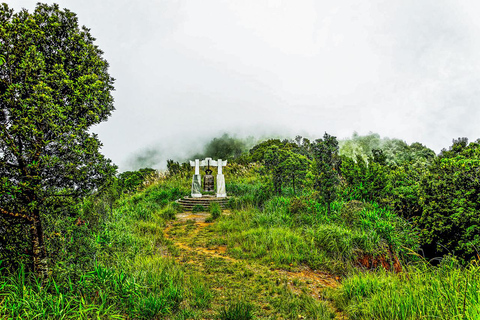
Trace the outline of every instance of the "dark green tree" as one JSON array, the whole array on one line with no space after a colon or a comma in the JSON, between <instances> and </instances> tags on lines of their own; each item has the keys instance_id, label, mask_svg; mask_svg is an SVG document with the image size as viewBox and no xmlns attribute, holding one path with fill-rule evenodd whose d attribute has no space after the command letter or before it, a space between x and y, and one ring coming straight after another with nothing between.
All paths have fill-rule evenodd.
<instances>
[{"instance_id":1,"label":"dark green tree","mask_svg":"<svg viewBox=\"0 0 480 320\"><path fill-rule=\"evenodd\" d=\"M169 159L167 161L167 169L169 173L170 176L172 176L180 173L181 171L181 165L177 162L173 161L175 160Z\"/></svg>"},{"instance_id":2,"label":"dark green tree","mask_svg":"<svg viewBox=\"0 0 480 320\"><path fill-rule=\"evenodd\" d=\"M254 162L262 162L265 160L265 156L268 150L271 146L283 147L283 142L278 139L269 139L264 141L263 141L250 149L249 152L251 156L251 160Z\"/></svg>"},{"instance_id":3,"label":"dark green tree","mask_svg":"<svg viewBox=\"0 0 480 320\"><path fill-rule=\"evenodd\" d=\"M113 175L116 169L99 151L101 144L97 136L89 131L92 126L106 120L114 109L112 94L114 79L108 74L108 64L102 57L103 52L94 44L94 39L86 27L79 27L76 14L66 9L62 11L58 5L37 4L33 14L24 9L15 13L5 3L0 6L0 55L6 58L0 69L0 217L17 220L29 226L34 271L44 278L47 274L47 260L42 223L43 217L50 214L49 206L59 206L66 201L84 196L99 188L105 180Z\"/></svg>"},{"instance_id":4,"label":"dark green tree","mask_svg":"<svg viewBox=\"0 0 480 320\"><path fill-rule=\"evenodd\" d=\"M348 197L349 200L372 201L382 202L387 193L387 189L388 183L386 166L379 164L381 163L385 163L385 159L378 150L372 150L373 156L368 163L358 154L355 161L348 157L343 157L340 169L343 178L345 182L344 194Z\"/></svg>"},{"instance_id":5,"label":"dark green tree","mask_svg":"<svg viewBox=\"0 0 480 320\"><path fill-rule=\"evenodd\" d=\"M480 247L480 141L468 144L466 139L455 140L450 150L443 150L441 155L430 165L426 174L422 177L419 188L419 200L423 210L420 217L416 221L421 231L420 235L424 244L431 246L439 253L454 251L457 255L467 258L475 256Z\"/></svg>"},{"instance_id":6,"label":"dark green tree","mask_svg":"<svg viewBox=\"0 0 480 320\"><path fill-rule=\"evenodd\" d=\"M129 171L123 172L118 175L118 184L123 193L128 193L135 192L143 185L147 178L148 178L156 173L156 170L151 168L145 168L134 171Z\"/></svg>"},{"instance_id":7,"label":"dark green tree","mask_svg":"<svg viewBox=\"0 0 480 320\"><path fill-rule=\"evenodd\" d=\"M315 167L316 179L315 186L327 208L329 215L331 212L331 203L336 199L337 193L337 188L340 181L340 177L338 172L341 162L338 152L339 150L338 142L335 136L331 136L325 132L323 139L317 139L312 143L311 147L315 162Z\"/></svg>"},{"instance_id":8,"label":"dark green tree","mask_svg":"<svg viewBox=\"0 0 480 320\"><path fill-rule=\"evenodd\" d=\"M271 173L272 177L273 186L274 192L278 195L282 194L281 193L283 180L285 175L284 168L281 164L285 158L285 152L276 145L271 145L266 151L264 156L265 160L265 166L267 170Z\"/></svg>"},{"instance_id":9,"label":"dark green tree","mask_svg":"<svg viewBox=\"0 0 480 320\"><path fill-rule=\"evenodd\" d=\"M205 148L205 156L211 157L214 159L220 159L227 160L234 159L240 157L242 153L246 151L246 145L244 141L240 139L232 137L225 133L219 138L215 138L208 143Z\"/></svg>"},{"instance_id":10,"label":"dark green tree","mask_svg":"<svg viewBox=\"0 0 480 320\"><path fill-rule=\"evenodd\" d=\"M299 185L304 180L308 170L310 162L307 157L289 150L285 150L282 159L283 160L280 164L284 175L284 180L291 183L294 193L296 193L296 189Z\"/></svg>"}]
</instances>

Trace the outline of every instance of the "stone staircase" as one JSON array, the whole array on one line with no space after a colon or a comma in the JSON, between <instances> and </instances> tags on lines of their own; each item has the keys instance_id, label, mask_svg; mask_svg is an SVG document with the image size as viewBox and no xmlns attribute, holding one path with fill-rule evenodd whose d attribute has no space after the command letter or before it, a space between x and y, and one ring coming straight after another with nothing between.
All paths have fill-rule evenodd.
<instances>
[{"instance_id":1,"label":"stone staircase","mask_svg":"<svg viewBox=\"0 0 480 320\"><path fill-rule=\"evenodd\" d=\"M206 195L204 195L200 198L185 197L177 200L175 201L180 204L186 212L187 211L192 211L195 205L199 205L203 206L204 210L208 211L210 203L215 202L219 204L222 209L225 209L228 202L229 197L223 198L218 198L214 196Z\"/></svg>"}]
</instances>

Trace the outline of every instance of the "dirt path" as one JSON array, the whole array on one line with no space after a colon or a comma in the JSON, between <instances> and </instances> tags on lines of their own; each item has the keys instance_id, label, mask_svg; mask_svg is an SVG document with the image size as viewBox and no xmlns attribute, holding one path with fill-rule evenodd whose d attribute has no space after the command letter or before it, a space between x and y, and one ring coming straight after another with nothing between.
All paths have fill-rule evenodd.
<instances>
[{"instance_id":1,"label":"dirt path","mask_svg":"<svg viewBox=\"0 0 480 320\"><path fill-rule=\"evenodd\" d=\"M336 288L340 285L339 278L327 273L311 269L305 266L300 267L290 270L272 269L267 266L258 264L249 260L237 259L230 257L226 245L221 243L210 243L213 223L205 221L210 215L206 213L182 213L177 215L177 219L167 225L164 231L165 238L171 241L177 250L176 261L192 268L199 272L206 273L214 282L213 289L218 292L220 302L229 292L234 294L238 291L236 287L241 285L235 281L233 274L244 273L240 280L244 286L258 286L258 283L251 283L246 280L253 277L253 281L263 281L274 282L277 286L281 283L286 290L282 294L301 298L307 296L321 304L325 305L326 309L330 310L330 318L341 319L347 319L345 315L336 309L323 293L326 288ZM265 314L269 315L268 311L272 303L268 298L266 302L259 301L265 310ZM258 289L257 291L271 291L271 284ZM300 311L297 317L301 319L312 318L303 316ZM272 317L276 318L275 313L271 313ZM229 279L229 272L233 273ZM222 266L218 267L214 264Z\"/></svg>"}]
</instances>

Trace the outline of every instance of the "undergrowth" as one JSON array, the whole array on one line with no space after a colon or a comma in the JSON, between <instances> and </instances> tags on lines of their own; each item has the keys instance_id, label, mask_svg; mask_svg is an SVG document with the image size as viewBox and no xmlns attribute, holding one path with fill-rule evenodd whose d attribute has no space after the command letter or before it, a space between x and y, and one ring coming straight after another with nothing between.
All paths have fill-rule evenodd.
<instances>
[{"instance_id":1,"label":"undergrowth","mask_svg":"<svg viewBox=\"0 0 480 320\"><path fill-rule=\"evenodd\" d=\"M409 319L458 319L475 320L480 319L480 266L478 260L471 263L466 267L459 266L454 259L445 259L439 267L433 267L425 263L420 263L414 267L410 267L406 273L397 275L380 270L376 272L358 273L344 280L342 288L338 292L333 294L338 306L345 310L352 319Z\"/></svg>"},{"instance_id":2,"label":"undergrowth","mask_svg":"<svg viewBox=\"0 0 480 320\"><path fill-rule=\"evenodd\" d=\"M274 197L266 202L263 210L250 209L237 211L232 215L221 220L217 226L219 235L225 233L232 255L242 258L262 259L267 262L272 262L280 266L304 264L316 269L321 268L336 273L344 274L356 266L360 258L367 255L373 258L379 256L386 257L393 254L403 256L417 248L416 236L412 229L406 222L389 211L375 204L361 203L356 203L357 208L353 211L351 203L336 202L332 204L332 211L329 216L324 207L313 201L305 202L302 210L291 206L299 206L295 202L295 198L281 197Z\"/></svg>"},{"instance_id":3,"label":"undergrowth","mask_svg":"<svg viewBox=\"0 0 480 320\"><path fill-rule=\"evenodd\" d=\"M210 296L208 287L198 275L186 276L181 266L161 253L169 244L162 234L166 219L173 219L179 207L171 201L185 195L181 189L158 184L154 184L145 190L123 198L111 212L107 212L101 219L96 219L98 225L90 225L85 211L81 216L86 222L75 226L77 230L82 230L84 251L88 256L90 263L83 263L81 269L66 268L65 264L59 262L51 267L51 276L43 282L21 268L14 274L0 273L0 317L31 319L69 319L116 318L145 319L160 318L178 313L182 303L183 309L208 308ZM68 237L71 233L59 234L56 245L65 247L73 239Z\"/></svg>"}]
</instances>

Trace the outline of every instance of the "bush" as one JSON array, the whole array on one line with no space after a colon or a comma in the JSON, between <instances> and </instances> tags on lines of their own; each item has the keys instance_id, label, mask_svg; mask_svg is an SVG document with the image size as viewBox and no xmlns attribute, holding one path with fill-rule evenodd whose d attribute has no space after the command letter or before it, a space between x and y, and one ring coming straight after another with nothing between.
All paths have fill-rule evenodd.
<instances>
[{"instance_id":1,"label":"bush","mask_svg":"<svg viewBox=\"0 0 480 320\"><path fill-rule=\"evenodd\" d=\"M192 208L192 212L196 213L197 212L204 212L205 210L205 208L201 205L197 204Z\"/></svg>"},{"instance_id":2,"label":"bush","mask_svg":"<svg viewBox=\"0 0 480 320\"><path fill-rule=\"evenodd\" d=\"M156 170L149 168L146 168L135 171L128 171L121 173L118 177L119 186L123 192L129 193L137 190L150 175L155 174Z\"/></svg>"},{"instance_id":3,"label":"bush","mask_svg":"<svg viewBox=\"0 0 480 320\"><path fill-rule=\"evenodd\" d=\"M216 219L220 217L222 211L220 206L218 203L214 202L211 202L209 206L209 211L211 214L212 219Z\"/></svg>"},{"instance_id":4,"label":"bush","mask_svg":"<svg viewBox=\"0 0 480 320\"><path fill-rule=\"evenodd\" d=\"M456 151L447 151L430 166L427 173L420 182L420 203L423 209L421 216L416 221L421 230L421 238L422 242L438 252L432 254L452 252L466 259L474 257L476 253L475 248L480 248L480 187L478 182L480 178L480 144L472 143L468 146L463 147L454 145L451 149Z\"/></svg>"}]
</instances>

